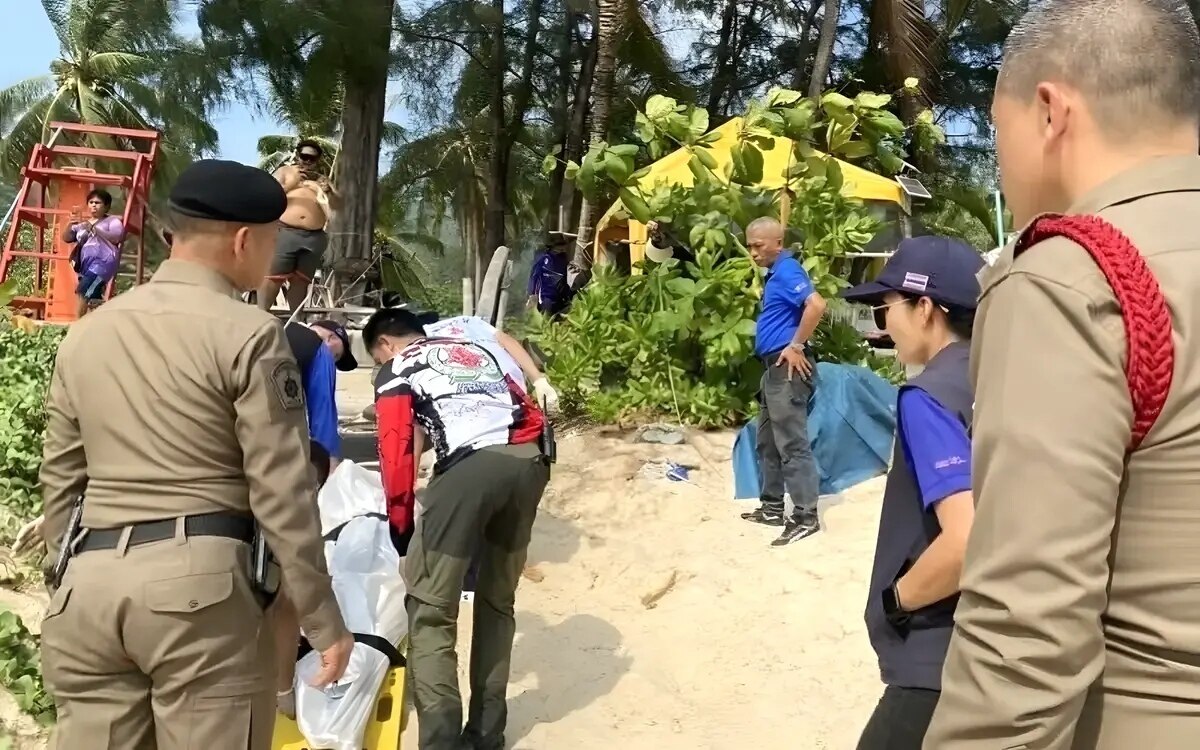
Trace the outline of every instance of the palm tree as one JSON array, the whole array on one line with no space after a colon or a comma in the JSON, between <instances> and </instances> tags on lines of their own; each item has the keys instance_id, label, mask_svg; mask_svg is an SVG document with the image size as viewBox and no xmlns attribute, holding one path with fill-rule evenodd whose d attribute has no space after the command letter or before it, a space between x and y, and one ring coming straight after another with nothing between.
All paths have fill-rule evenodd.
<instances>
[{"instance_id":1,"label":"palm tree","mask_svg":"<svg viewBox=\"0 0 1200 750\"><path fill-rule=\"evenodd\" d=\"M278 85L270 85L265 108L275 121L291 126L294 134L288 135L277 134L261 136L257 144L260 168L272 172L289 159L301 139L312 139L321 146L325 169L331 170L339 147L340 121L344 97L341 82L335 81L322 88L313 85L312 76L306 76L300 80L300 85L285 91Z\"/></svg>"},{"instance_id":2,"label":"palm tree","mask_svg":"<svg viewBox=\"0 0 1200 750\"><path fill-rule=\"evenodd\" d=\"M403 144L393 152L390 170L381 178L380 225L390 227L392 236L402 237L406 245L421 245L440 254L440 236L443 223L448 217L457 229L463 250L463 276L478 282L484 271L478 250L483 247L487 186L487 152L490 145L487 112L481 112L472 117L460 116L444 128ZM516 237L526 228L540 224L550 200L538 176L534 152L521 145L513 151L510 178L507 183L508 233Z\"/></svg>"},{"instance_id":3,"label":"palm tree","mask_svg":"<svg viewBox=\"0 0 1200 750\"><path fill-rule=\"evenodd\" d=\"M622 11L627 8L622 0L592 0L592 11L597 37L597 53L592 98L590 143L594 144L604 141L608 133L609 115L613 104L612 97L617 61L617 53L625 15ZM585 196L581 203L579 227L574 263L581 270L588 270L593 262L591 245L594 227L602 207L593 205Z\"/></svg>"},{"instance_id":4,"label":"palm tree","mask_svg":"<svg viewBox=\"0 0 1200 750\"><path fill-rule=\"evenodd\" d=\"M870 80L876 76L867 76L867 85L882 89L900 89L907 78L917 78L921 83L920 94L906 95L900 100L901 115L910 124L925 106L948 102L941 88L941 77L947 63L950 42L955 33L969 20L982 25L998 28L1007 26L1020 14L1023 3L1013 0L941 0L935 3L926 3L919 0L869 0L867 47L864 63L875 65L883 80Z\"/></svg>"},{"instance_id":5,"label":"palm tree","mask_svg":"<svg viewBox=\"0 0 1200 750\"><path fill-rule=\"evenodd\" d=\"M819 34L816 54L808 89L808 96L815 100L819 98L825 86L825 80L827 76L832 62L834 45L836 40L841 5L840 0L824 0L824 14Z\"/></svg>"},{"instance_id":6,"label":"palm tree","mask_svg":"<svg viewBox=\"0 0 1200 750\"><path fill-rule=\"evenodd\" d=\"M13 176L25 162L34 144L47 140L50 122L59 121L161 131L161 148L164 158L157 175L160 180L171 180L193 156L216 149L218 134L205 118L206 111L220 96L220 66L204 57L201 47L174 32L171 3L164 0L42 0L42 5L60 44L59 56L49 64L49 73L21 81L0 92L0 171ZM79 144L97 148L125 150L134 146L120 138L89 135Z\"/></svg>"}]
</instances>

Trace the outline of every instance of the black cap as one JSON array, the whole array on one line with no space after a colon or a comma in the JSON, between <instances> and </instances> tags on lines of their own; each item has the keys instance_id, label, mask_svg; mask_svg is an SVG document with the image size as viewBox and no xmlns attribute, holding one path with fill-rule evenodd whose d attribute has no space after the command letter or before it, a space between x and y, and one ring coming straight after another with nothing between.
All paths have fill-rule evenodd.
<instances>
[{"instance_id":1,"label":"black cap","mask_svg":"<svg viewBox=\"0 0 1200 750\"><path fill-rule=\"evenodd\" d=\"M194 162L181 173L169 194L169 207L180 214L200 219L247 224L269 224L279 220L287 206L286 194L278 181L265 171L233 161L207 159Z\"/></svg>"},{"instance_id":2,"label":"black cap","mask_svg":"<svg viewBox=\"0 0 1200 750\"><path fill-rule=\"evenodd\" d=\"M353 371L358 368L358 363L351 350L351 343L346 328L338 322L331 320L322 320L311 323L312 327L319 327L331 332L343 343L343 352L335 364L338 370L346 372Z\"/></svg>"},{"instance_id":3,"label":"black cap","mask_svg":"<svg viewBox=\"0 0 1200 750\"><path fill-rule=\"evenodd\" d=\"M839 296L852 302L878 305L886 293L892 291L900 293L927 297L942 305L966 309L976 309L980 290L977 275L984 264L982 257L974 248L958 240L935 236L922 236L903 240L875 280L846 289Z\"/></svg>"}]
</instances>

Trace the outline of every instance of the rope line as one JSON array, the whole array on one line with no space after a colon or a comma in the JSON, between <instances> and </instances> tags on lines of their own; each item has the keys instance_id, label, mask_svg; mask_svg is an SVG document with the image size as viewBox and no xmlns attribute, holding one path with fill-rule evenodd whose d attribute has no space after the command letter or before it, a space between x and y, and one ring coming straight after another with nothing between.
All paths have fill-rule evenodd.
<instances>
[{"instance_id":1,"label":"rope line","mask_svg":"<svg viewBox=\"0 0 1200 750\"><path fill-rule=\"evenodd\" d=\"M1126 341L1125 371L1133 410L1133 422L1128 450L1132 452L1139 447L1158 419L1169 394L1173 378L1175 357L1172 321L1160 285L1141 254L1129 238L1114 226L1098 216L1048 216L1039 220L1023 234L1014 249L1014 257L1040 242L1055 237L1063 237L1081 246L1094 260L1112 289L1121 311Z\"/></svg>"}]
</instances>

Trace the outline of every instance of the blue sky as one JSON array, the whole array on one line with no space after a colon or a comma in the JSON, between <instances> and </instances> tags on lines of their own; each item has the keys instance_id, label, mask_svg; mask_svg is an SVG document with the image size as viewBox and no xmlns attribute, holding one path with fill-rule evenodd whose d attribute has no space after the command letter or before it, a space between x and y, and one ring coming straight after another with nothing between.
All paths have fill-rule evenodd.
<instances>
[{"instance_id":1,"label":"blue sky","mask_svg":"<svg viewBox=\"0 0 1200 750\"><path fill-rule=\"evenodd\" d=\"M0 67L0 89L29 77L49 73L49 63L59 54L59 43L39 2L32 0L9 0L6 4L19 5L17 9L7 8L5 14L6 47ZM261 135L284 133L284 127L267 118L257 117L243 104L234 104L213 117L213 123L219 132L221 157L253 164L257 162L256 142Z\"/></svg>"}]
</instances>

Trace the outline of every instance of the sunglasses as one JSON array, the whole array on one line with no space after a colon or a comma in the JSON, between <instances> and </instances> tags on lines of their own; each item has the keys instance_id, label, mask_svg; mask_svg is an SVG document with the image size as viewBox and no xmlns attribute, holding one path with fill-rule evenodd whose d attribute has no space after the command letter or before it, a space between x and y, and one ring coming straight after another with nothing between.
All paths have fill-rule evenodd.
<instances>
[{"instance_id":1,"label":"sunglasses","mask_svg":"<svg viewBox=\"0 0 1200 750\"><path fill-rule=\"evenodd\" d=\"M878 330L882 331L886 329L887 310L892 307L909 302L908 298L894 302L878 305L871 308L875 325Z\"/></svg>"},{"instance_id":2,"label":"sunglasses","mask_svg":"<svg viewBox=\"0 0 1200 750\"><path fill-rule=\"evenodd\" d=\"M315 162L319 159L318 155L310 153L302 153L304 152L298 154L298 159L303 162Z\"/></svg>"},{"instance_id":3,"label":"sunglasses","mask_svg":"<svg viewBox=\"0 0 1200 750\"><path fill-rule=\"evenodd\" d=\"M895 302L878 305L871 308L872 310L874 322L878 330L882 331L886 329L887 310L892 307L907 303L916 303L921 298L907 298ZM941 304L936 305L945 313L949 314L949 309Z\"/></svg>"}]
</instances>

